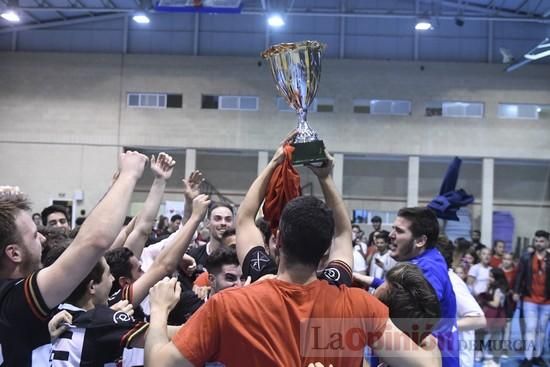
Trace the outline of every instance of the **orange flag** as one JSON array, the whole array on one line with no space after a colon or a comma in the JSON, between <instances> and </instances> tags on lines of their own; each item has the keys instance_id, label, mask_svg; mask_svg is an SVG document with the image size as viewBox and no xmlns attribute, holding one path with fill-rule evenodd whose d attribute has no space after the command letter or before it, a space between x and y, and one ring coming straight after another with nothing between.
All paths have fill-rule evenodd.
<instances>
[{"instance_id":1,"label":"orange flag","mask_svg":"<svg viewBox=\"0 0 550 367\"><path fill-rule=\"evenodd\" d=\"M278 228L281 214L287 202L301 195L300 176L292 164L292 154L295 148L289 144L284 145L284 160L274 171L267 188L263 208L264 218L269 222L272 233L275 234Z\"/></svg>"}]
</instances>

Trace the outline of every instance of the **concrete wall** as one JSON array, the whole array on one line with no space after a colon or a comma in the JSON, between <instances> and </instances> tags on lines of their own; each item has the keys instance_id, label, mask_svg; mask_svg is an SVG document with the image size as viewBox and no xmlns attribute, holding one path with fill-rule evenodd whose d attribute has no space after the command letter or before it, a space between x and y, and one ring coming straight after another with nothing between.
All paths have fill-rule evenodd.
<instances>
[{"instance_id":1,"label":"concrete wall","mask_svg":"<svg viewBox=\"0 0 550 367\"><path fill-rule=\"evenodd\" d=\"M116 165L116 153L124 146L172 149L180 155L178 172L169 187L168 199L178 198L179 180L184 170L184 148L197 148L197 167L204 169L218 189L239 201L256 172L255 151L273 149L295 124L294 114L276 111L275 101L276 93L267 65L259 66L254 58L86 54L0 53L0 143L2 182L18 184L31 194L38 208L47 205L50 199L80 189L85 190L85 200L79 205L89 210L102 194ZM532 64L513 73L504 73L502 65L454 63L428 63L340 60L325 60L318 96L335 98L335 113L311 113L309 119L331 152L345 152L344 193L351 207L393 210L406 203L407 155L421 155L420 198L427 200L437 191L448 160L436 158L456 155L472 159L464 164L460 183L477 196L481 190L480 157L491 157L512 162L512 166L522 166L523 160L538 160L544 169L503 169L509 173L507 182L496 167L495 200L525 217L525 231L530 233L532 220L540 227L550 227L550 196L548 192L548 161L550 157L550 120L499 120L496 115L498 102L550 104L550 66ZM425 103L434 100L480 101L485 103L485 117L481 119L455 119L424 116ZM402 117L353 114L353 98L406 99L412 100L413 115ZM256 112L205 110L200 109L201 94L255 95L260 97L260 110ZM183 109L139 109L126 107L126 92L183 93ZM140 191L145 191L150 178L145 177L139 185ZM312 176L303 171L303 183L315 182ZM319 186L313 185L313 193L319 193Z\"/></svg>"}]
</instances>

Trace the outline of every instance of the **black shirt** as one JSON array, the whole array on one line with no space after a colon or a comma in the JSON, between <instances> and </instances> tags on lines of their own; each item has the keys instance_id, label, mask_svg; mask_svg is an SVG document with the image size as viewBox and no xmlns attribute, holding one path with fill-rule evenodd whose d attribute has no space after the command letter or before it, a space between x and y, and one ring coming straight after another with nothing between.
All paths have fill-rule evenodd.
<instances>
[{"instance_id":1,"label":"black shirt","mask_svg":"<svg viewBox=\"0 0 550 367\"><path fill-rule=\"evenodd\" d=\"M258 246L251 249L247 254L242 265L242 271L245 278L250 276L252 283L267 274L277 274L278 266L275 261L275 260L270 257L263 246ZM317 275L320 280L326 280L331 284L338 286L343 284L344 285L350 286L352 282L352 272L350 267L345 263L339 260L335 260L328 263L324 270L318 273Z\"/></svg>"},{"instance_id":2,"label":"black shirt","mask_svg":"<svg viewBox=\"0 0 550 367\"><path fill-rule=\"evenodd\" d=\"M47 365L48 351L43 354L39 353L44 350L44 346L48 347L50 340L47 324L50 310L45 303L38 287L36 279L38 273L36 272L23 279L0 279L0 344L1 348L0 359L0 367L31 367L33 358L37 358Z\"/></svg>"},{"instance_id":3,"label":"black shirt","mask_svg":"<svg viewBox=\"0 0 550 367\"><path fill-rule=\"evenodd\" d=\"M189 250L188 253L191 256L195 259L197 265L201 265L204 267L208 258L208 255L206 249L207 245L203 245L203 246L196 247Z\"/></svg>"},{"instance_id":4,"label":"black shirt","mask_svg":"<svg viewBox=\"0 0 550 367\"><path fill-rule=\"evenodd\" d=\"M72 327L60 336L52 345L51 362L51 367L64 367L68 365L72 367L84 366L89 367L102 367L107 364L111 364L121 360L124 347L129 349L131 341L147 329L148 324L141 322L136 322L134 318L121 311L115 311L106 306L97 306L91 310L87 311L68 304L63 304L58 308L66 310L73 316Z\"/></svg>"}]
</instances>

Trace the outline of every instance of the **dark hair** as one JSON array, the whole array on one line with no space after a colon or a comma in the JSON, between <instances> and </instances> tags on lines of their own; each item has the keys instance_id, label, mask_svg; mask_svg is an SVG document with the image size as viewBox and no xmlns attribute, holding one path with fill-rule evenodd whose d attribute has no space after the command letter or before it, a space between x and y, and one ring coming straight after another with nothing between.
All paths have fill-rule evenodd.
<instances>
[{"instance_id":1,"label":"dark hair","mask_svg":"<svg viewBox=\"0 0 550 367\"><path fill-rule=\"evenodd\" d=\"M231 247L223 246L213 251L207 258L205 266L209 273L215 275L219 274L221 270L224 265L239 265L237 254L235 249Z\"/></svg>"},{"instance_id":2,"label":"dark hair","mask_svg":"<svg viewBox=\"0 0 550 367\"><path fill-rule=\"evenodd\" d=\"M234 228L229 228L222 234L221 238L224 239L228 237L236 235L236 229Z\"/></svg>"},{"instance_id":3,"label":"dark hair","mask_svg":"<svg viewBox=\"0 0 550 367\"><path fill-rule=\"evenodd\" d=\"M233 207L229 204L224 202L213 202L209 205L207 218L210 219L211 216L213 211L214 210L220 207L224 207L230 210L232 215L234 215Z\"/></svg>"},{"instance_id":4,"label":"dark hair","mask_svg":"<svg viewBox=\"0 0 550 367\"><path fill-rule=\"evenodd\" d=\"M64 228L56 227L51 228L45 228L42 233L46 239L43 244L42 257L42 263L45 264L45 259L48 255L48 253L52 248L56 247L60 247L67 248L70 244L72 242L72 238L69 238L68 234Z\"/></svg>"},{"instance_id":5,"label":"dark hair","mask_svg":"<svg viewBox=\"0 0 550 367\"><path fill-rule=\"evenodd\" d=\"M100 283L105 269L101 261L98 261L90 272L78 285L67 298L64 302L69 303L75 305L78 301L86 292L87 287L90 280L97 284ZM44 266L49 266L53 264L63 253L66 249L66 247L59 245L51 247L43 259Z\"/></svg>"},{"instance_id":6,"label":"dark hair","mask_svg":"<svg viewBox=\"0 0 550 367\"><path fill-rule=\"evenodd\" d=\"M371 219L371 223L381 223L382 221L381 217L379 216L373 216Z\"/></svg>"},{"instance_id":7,"label":"dark hair","mask_svg":"<svg viewBox=\"0 0 550 367\"><path fill-rule=\"evenodd\" d=\"M330 246L334 232L334 222L332 210L328 208L324 202L312 196L302 196L294 199L287 203L281 215L279 226L281 242L282 242L282 252L289 264L300 264L310 266L316 268L324 254Z\"/></svg>"},{"instance_id":8,"label":"dark hair","mask_svg":"<svg viewBox=\"0 0 550 367\"><path fill-rule=\"evenodd\" d=\"M389 283L388 291L381 295L381 301L387 305L389 309L389 315L395 325L411 338L418 345L431 331L441 316L440 304L436 294L433 288L425 278L421 270L415 265L408 263L399 263L387 272L385 281ZM419 330L420 332L414 331L416 326L424 320L428 318Z\"/></svg>"},{"instance_id":9,"label":"dark hair","mask_svg":"<svg viewBox=\"0 0 550 367\"><path fill-rule=\"evenodd\" d=\"M481 231L479 230L472 230L471 233L476 233L480 235L481 235Z\"/></svg>"},{"instance_id":10,"label":"dark hair","mask_svg":"<svg viewBox=\"0 0 550 367\"><path fill-rule=\"evenodd\" d=\"M447 269L448 269L452 268L453 256L455 249L451 241L450 242L446 236L442 236L440 235L438 239L437 246L436 246L439 251L445 260L445 261L447 265Z\"/></svg>"},{"instance_id":11,"label":"dark hair","mask_svg":"<svg viewBox=\"0 0 550 367\"><path fill-rule=\"evenodd\" d=\"M268 244L272 233L271 232L270 225L269 221L266 220L262 217L257 219L255 223L258 228L261 232L263 236L264 242L264 244Z\"/></svg>"},{"instance_id":12,"label":"dark hair","mask_svg":"<svg viewBox=\"0 0 550 367\"><path fill-rule=\"evenodd\" d=\"M491 268L490 271L493 276L494 280L494 281L489 287L488 291L493 294L494 290L499 289L500 289L505 295L508 290L508 282L506 278L505 274L503 270L499 268Z\"/></svg>"},{"instance_id":13,"label":"dark hair","mask_svg":"<svg viewBox=\"0 0 550 367\"><path fill-rule=\"evenodd\" d=\"M32 216L33 221L35 217L39 217L41 220L41 214L39 213L33 213Z\"/></svg>"},{"instance_id":14,"label":"dark hair","mask_svg":"<svg viewBox=\"0 0 550 367\"><path fill-rule=\"evenodd\" d=\"M456 246L457 250L459 253L463 253L467 251L472 245L472 243L463 237L460 237L455 239Z\"/></svg>"},{"instance_id":15,"label":"dark hair","mask_svg":"<svg viewBox=\"0 0 550 367\"><path fill-rule=\"evenodd\" d=\"M68 215L65 207L57 205L52 205L43 209L42 213L41 211L42 222L44 226L47 226L47 219L50 214L55 213L62 213L65 217L68 222Z\"/></svg>"},{"instance_id":16,"label":"dark hair","mask_svg":"<svg viewBox=\"0 0 550 367\"><path fill-rule=\"evenodd\" d=\"M361 227L357 224L352 224L351 226L353 230L353 228L357 228L357 229L361 230Z\"/></svg>"},{"instance_id":17,"label":"dark hair","mask_svg":"<svg viewBox=\"0 0 550 367\"><path fill-rule=\"evenodd\" d=\"M384 230L380 231L378 231L376 235L375 234L374 239L383 239L385 243L389 243L389 232Z\"/></svg>"},{"instance_id":18,"label":"dark hair","mask_svg":"<svg viewBox=\"0 0 550 367\"><path fill-rule=\"evenodd\" d=\"M181 215L177 214L173 215L170 219L170 222L174 223L175 222L178 220L182 221L181 220L183 219Z\"/></svg>"},{"instance_id":19,"label":"dark hair","mask_svg":"<svg viewBox=\"0 0 550 367\"><path fill-rule=\"evenodd\" d=\"M110 294L114 293L120 289L119 278L123 276L127 277L131 277L131 270L132 266L130 262L130 258L135 255L131 250L125 247L120 247L109 251L105 254L105 258L110 268L112 275L114 279Z\"/></svg>"},{"instance_id":20,"label":"dark hair","mask_svg":"<svg viewBox=\"0 0 550 367\"><path fill-rule=\"evenodd\" d=\"M30 211L30 203L25 196L25 195L19 192L7 192L0 192L0 259L4 256L6 246L13 243L17 243L21 241L21 235L18 230L16 224L16 218L21 211Z\"/></svg>"},{"instance_id":21,"label":"dark hair","mask_svg":"<svg viewBox=\"0 0 550 367\"><path fill-rule=\"evenodd\" d=\"M86 218L87 217L78 217L75 221L76 226L80 226L85 222Z\"/></svg>"},{"instance_id":22,"label":"dark hair","mask_svg":"<svg viewBox=\"0 0 550 367\"><path fill-rule=\"evenodd\" d=\"M542 237L548 240L550 239L550 233L544 230L537 230L535 233L535 237Z\"/></svg>"},{"instance_id":23,"label":"dark hair","mask_svg":"<svg viewBox=\"0 0 550 367\"><path fill-rule=\"evenodd\" d=\"M411 208L403 208L398 211L397 216L405 219L411 222L410 229L414 238L418 238L423 235L427 236L426 244L426 248L429 249L436 246L439 233L439 224L437 218L433 212L433 211L426 207L413 207Z\"/></svg>"}]
</instances>

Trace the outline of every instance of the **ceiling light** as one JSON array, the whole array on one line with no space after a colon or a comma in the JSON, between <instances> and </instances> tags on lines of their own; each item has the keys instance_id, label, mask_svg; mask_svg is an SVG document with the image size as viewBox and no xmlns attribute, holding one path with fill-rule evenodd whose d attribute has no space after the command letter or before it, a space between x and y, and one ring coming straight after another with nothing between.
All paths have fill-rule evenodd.
<instances>
[{"instance_id":1,"label":"ceiling light","mask_svg":"<svg viewBox=\"0 0 550 367\"><path fill-rule=\"evenodd\" d=\"M425 31L426 30L431 30L432 28L432 24L430 20L425 18L420 18L422 19L418 19L417 22L415 26L415 30Z\"/></svg>"},{"instance_id":2,"label":"ceiling light","mask_svg":"<svg viewBox=\"0 0 550 367\"><path fill-rule=\"evenodd\" d=\"M135 15L134 15L132 19L137 23L140 24L149 24L150 22L150 18L149 20L148 16L143 13L139 13Z\"/></svg>"},{"instance_id":3,"label":"ceiling light","mask_svg":"<svg viewBox=\"0 0 550 367\"><path fill-rule=\"evenodd\" d=\"M1 17L6 20L12 22L20 22L20 18L16 11L9 9L3 12L2 11Z\"/></svg>"},{"instance_id":4,"label":"ceiling light","mask_svg":"<svg viewBox=\"0 0 550 367\"><path fill-rule=\"evenodd\" d=\"M277 28L284 26L285 24L284 20L280 14L272 14L268 17L267 21L268 25L272 27Z\"/></svg>"}]
</instances>

